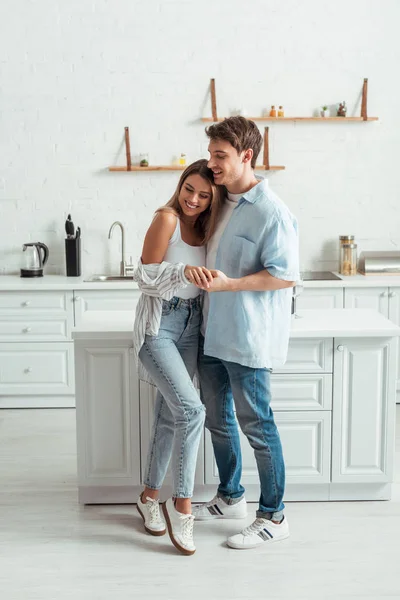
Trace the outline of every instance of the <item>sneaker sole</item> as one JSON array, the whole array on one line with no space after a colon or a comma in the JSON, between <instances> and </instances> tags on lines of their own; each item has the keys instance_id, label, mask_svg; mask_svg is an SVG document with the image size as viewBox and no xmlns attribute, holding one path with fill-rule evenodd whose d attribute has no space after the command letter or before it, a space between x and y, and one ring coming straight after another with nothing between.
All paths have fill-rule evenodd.
<instances>
[{"instance_id":1,"label":"sneaker sole","mask_svg":"<svg viewBox=\"0 0 400 600\"><path fill-rule=\"evenodd\" d=\"M138 504L137 505L137 509L142 518L144 523L144 527L147 533L148 532L150 535L155 536L162 536L166 534L166 529L162 530L152 530L147 527L145 523L145 518Z\"/></svg>"},{"instance_id":2,"label":"sneaker sole","mask_svg":"<svg viewBox=\"0 0 400 600\"><path fill-rule=\"evenodd\" d=\"M287 534L277 539L274 538L267 541L263 542L260 544L255 544L247 545L237 544L234 542L229 542L227 539L227 544L229 548L243 550L256 548L263 547L270 544L279 542L284 540L288 538L290 535L288 532Z\"/></svg>"},{"instance_id":3,"label":"sneaker sole","mask_svg":"<svg viewBox=\"0 0 400 600\"><path fill-rule=\"evenodd\" d=\"M163 513L165 518L169 535L171 541L177 550L178 550L183 554L188 556L194 554L196 550L189 550L185 548L182 547L176 540L173 535L173 532L172 527L167 509L165 503L163 503L162 506Z\"/></svg>"},{"instance_id":4,"label":"sneaker sole","mask_svg":"<svg viewBox=\"0 0 400 600\"><path fill-rule=\"evenodd\" d=\"M210 517L206 516L207 517L202 517L198 516L194 513L196 521L211 521L219 519L230 520L239 520L244 519L248 517L248 516L247 512L245 515L239 516L234 516L216 515L214 516L210 515Z\"/></svg>"}]
</instances>

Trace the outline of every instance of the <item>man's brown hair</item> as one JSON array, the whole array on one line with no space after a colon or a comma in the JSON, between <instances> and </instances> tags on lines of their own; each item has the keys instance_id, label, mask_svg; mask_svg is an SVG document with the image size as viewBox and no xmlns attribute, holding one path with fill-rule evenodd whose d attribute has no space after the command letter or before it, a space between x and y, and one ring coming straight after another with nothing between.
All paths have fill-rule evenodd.
<instances>
[{"instance_id":1,"label":"man's brown hair","mask_svg":"<svg viewBox=\"0 0 400 600\"><path fill-rule=\"evenodd\" d=\"M251 167L255 168L257 159L261 149L263 141L258 128L254 122L241 116L234 116L225 119L222 122L214 124L206 128L206 135L212 140L218 139L228 141L236 150L239 154L248 149L253 149L253 156L251 162Z\"/></svg>"}]
</instances>

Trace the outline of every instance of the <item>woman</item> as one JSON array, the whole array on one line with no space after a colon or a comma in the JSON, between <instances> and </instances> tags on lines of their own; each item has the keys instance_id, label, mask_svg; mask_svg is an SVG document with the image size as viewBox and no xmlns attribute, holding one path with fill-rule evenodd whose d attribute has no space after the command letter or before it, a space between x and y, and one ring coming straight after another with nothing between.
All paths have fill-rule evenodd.
<instances>
[{"instance_id":1,"label":"woman","mask_svg":"<svg viewBox=\"0 0 400 600\"><path fill-rule=\"evenodd\" d=\"M213 276L205 267L205 245L215 230L222 201L220 190L214 185L212 172L207 166L207 160L199 160L187 167L180 178L177 189L169 202L157 211L145 238L142 255L134 277L143 293L137 306L134 330L134 346L140 361L140 377L155 384L158 388L155 409L153 430L150 442L144 480L145 487L137 502L137 506L147 532L153 535L163 535L166 531L165 523L161 515L158 497L169 463L172 457L173 495L162 507L171 540L178 550L187 555L193 554L196 550L193 540L193 519L191 505L198 448L204 425L205 411L192 381L197 365L198 339L201 320L201 290L190 281L207 287Z\"/></svg>"}]
</instances>

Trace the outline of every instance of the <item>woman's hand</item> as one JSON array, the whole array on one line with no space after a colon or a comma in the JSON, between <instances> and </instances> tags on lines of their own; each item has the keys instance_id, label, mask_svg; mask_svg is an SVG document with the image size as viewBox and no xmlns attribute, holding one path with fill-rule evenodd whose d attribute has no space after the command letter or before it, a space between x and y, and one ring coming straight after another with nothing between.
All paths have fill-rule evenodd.
<instances>
[{"instance_id":1,"label":"woman's hand","mask_svg":"<svg viewBox=\"0 0 400 600\"><path fill-rule=\"evenodd\" d=\"M208 289L213 279L212 272L205 267L194 266L186 265L184 272L185 277L192 283L198 287L202 289Z\"/></svg>"}]
</instances>

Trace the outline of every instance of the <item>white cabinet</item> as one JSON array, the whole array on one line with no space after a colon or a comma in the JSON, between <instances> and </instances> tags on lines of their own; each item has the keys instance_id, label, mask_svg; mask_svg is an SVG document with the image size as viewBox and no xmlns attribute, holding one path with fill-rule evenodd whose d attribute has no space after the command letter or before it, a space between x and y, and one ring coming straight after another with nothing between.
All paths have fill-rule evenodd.
<instances>
[{"instance_id":1,"label":"white cabinet","mask_svg":"<svg viewBox=\"0 0 400 600\"><path fill-rule=\"evenodd\" d=\"M394 447L394 433L395 387L393 379L387 375L395 370L396 352L395 340L375 338L335 339L333 414L332 443L332 483L358 484L358 498L363 499L363 484L378 483L385 483L392 480Z\"/></svg>"},{"instance_id":2,"label":"white cabinet","mask_svg":"<svg viewBox=\"0 0 400 600\"><path fill-rule=\"evenodd\" d=\"M386 317L389 317L389 291L387 287L362 287L358 288L346 288L344 296L345 300L344 308L372 309L376 310Z\"/></svg>"},{"instance_id":3,"label":"white cabinet","mask_svg":"<svg viewBox=\"0 0 400 600\"><path fill-rule=\"evenodd\" d=\"M98 290L90 290L74 291L75 320L75 326L80 325L84 314L89 311L130 311L134 314L137 302L140 296L140 290L108 290L104 287L108 284L98 284L104 286Z\"/></svg>"},{"instance_id":4,"label":"white cabinet","mask_svg":"<svg viewBox=\"0 0 400 600\"><path fill-rule=\"evenodd\" d=\"M28 291L22 290L18 292L5 291L0 294L0 408L11 408L68 407L74 405L74 377L73 346L71 335L74 320L73 309L73 291Z\"/></svg>"},{"instance_id":5,"label":"white cabinet","mask_svg":"<svg viewBox=\"0 0 400 600\"><path fill-rule=\"evenodd\" d=\"M156 388L144 382L140 382L140 420L141 442L141 478L142 484L144 479L144 471L146 464L148 449L153 423L156 392ZM200 443L195 475L195 487L204 484L204 435ZM171 468L169 467L166 476L163 491L164 497L167 492L172 490Z\"/></svg>"},{"instance_id":6,"label":"white cabinet","mask_svg":"<svg viewBox=\"0 0 400 600\"><path fill-rule=\"evenodd\" d=\"M383 287L345 288L345 308L369 308L377 310L397 325L400 325L400 287ZM400 347L397 352L397 402L400 402Z\"/></svg>"},{"instance_id":7,"label":"white cabinet","mask_svg":"<svg viewBox=\"0 0 400 600\"><path fill-rule=\"evenodd\" d=\"M315 309L343 308L343 287L327 287L325 288L304 288L301 293L296 299L296 310Z\"/></svg>"},{"instance_id":8,"label":"white cabinet","mask_svg":"<svg viewBox=\"0 0 400 600\"><path fill-rule=\"evenodd\" d=\"M77 434L79 497L80 503L135 503L140 484L140 441L139 386L132 350L128 341L124 344L114 340L101 340L90 346L76 341L75 348L77 411Z\"/></svg>"}]
</instances>

